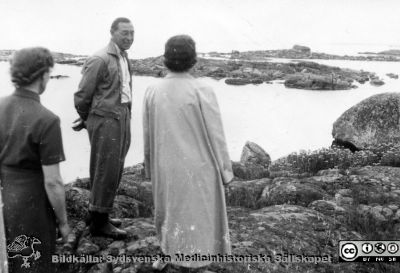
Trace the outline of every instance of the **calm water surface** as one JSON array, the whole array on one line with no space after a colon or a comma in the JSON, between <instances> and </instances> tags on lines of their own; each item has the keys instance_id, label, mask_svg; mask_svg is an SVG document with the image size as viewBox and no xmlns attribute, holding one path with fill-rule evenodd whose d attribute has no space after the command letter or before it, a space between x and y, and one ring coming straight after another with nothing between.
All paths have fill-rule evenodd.
<instances>
[{"instance_id":1,"label":"calm water surface","mask_svg":"<svg viewBox=\"0 0 400 273\"><path fill-rule=\"evenodd\" d=\"M400 92L400 80L389 79L385 74L390 72L400 74L400 63L388 62L367 62L349 61L317 60L324 64L376 72L387 83L383 86L375 87L367 83L354 90L344 91L311 91L291 89L287 89L281 83L241 86L234 86L226 85L223 80L219 81L207 78L200 79L212 86L216 92L220 106L229 149L232 160L239 160L242 147L247 140L255 142L262 146L271 156L273 160L292 152L304 149L311 150L329 146L332 141L331 131L333 122L348 108L362 100L374 94L386 92ZM73 94L76 90L80 77L80 67L57 64L53 71L53 75L60 74L69 76L69 78L50 81L46 91L42 96L42 103L61 118L61 122L65 152L67 160L61 164L63 177L66 182L70 182L76 178L88 176L89 155L90 149L88 138L86 131L76 132L71 129L71 124L77 117L73 104ZM141 111L144 91L148 85L161 80L156 78L136 76L133 80L134 91L133 100L132 131L132 145L126 160L127 166L143 161ZM13 90L8 73L8 63L0 61L0 96L11 94Z\"/></svg>"}]
</instances>

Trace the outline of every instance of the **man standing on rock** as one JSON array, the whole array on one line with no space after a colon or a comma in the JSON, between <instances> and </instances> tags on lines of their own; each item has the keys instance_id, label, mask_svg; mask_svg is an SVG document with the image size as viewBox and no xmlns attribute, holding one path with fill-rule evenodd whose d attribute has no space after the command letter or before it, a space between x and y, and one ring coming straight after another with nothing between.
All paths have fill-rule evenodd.
<instances>
[{"instance_id":1,"label":"man standing on rock","mask_svg":"<svg viewBox=\"0 0 400 273\"><path fill-rule=\"evenodd\" d=\"M132 72L126 51L131 47L134 39L134 27L128 18L116 18L111 26L111 41L106 47L87 59L82 71L82 77L78 90L74 95L75 107L80 117L74 124L73 129L78 131L86 127L88 132L91 146L90 165L90 180L91 192L89 204L90 220L90 231L92 235L110 237L116 239L121 239L127 236L126 231L116 228L121 224L120 220L109 218L109 214L112 210L114 200L122 175L126 155L130 145L131 100L132 96Z\"/></svg>"}]
</instances>

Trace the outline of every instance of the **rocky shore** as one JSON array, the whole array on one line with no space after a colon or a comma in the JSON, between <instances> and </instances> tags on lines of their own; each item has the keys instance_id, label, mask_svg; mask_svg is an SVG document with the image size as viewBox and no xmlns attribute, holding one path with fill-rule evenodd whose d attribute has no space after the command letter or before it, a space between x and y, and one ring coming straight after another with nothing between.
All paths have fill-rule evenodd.
<instances>
[{"instance_id":1,"label":"rocky shore","mask_svg":"<svg viewBox=\"0 0 400 273\"><path fill-rule=\"evenodd\" d=\"M398 123L400 110L400 95L396 93L383 93L369 98L354 106L340 116L333 126L332 134L336 145L314 151L303 151L272 161L268 153L255 143L249 142L244 146L240 162L233 162L235 178L227 187L226 198L233 255L260 255L265 261L213 263L204 270L209 273L275 272L284 273L307 272L311 273L352 272L399 272L400 268L398 264L354 263L338 263L338 246L340 240L398 240L400 233L400 148ZM79 179L66 186L68 213L76 234L67 245L59 245L58 252L95 257L116 257L108 262L96 262L84 264L60 263L58 272L105 273L153 272L150 261L130 262L122 259L125 254L131 257L142 257L161 254L153 223L151 181L144 179L143 166L139 164L125 169L114 207L114 216L123 219L123 227L129 234L129 239L118 241L90 236L83 220L87 213L89 194L89 179ZM324 261L315 262L311 257L325 257ZM174 267L168 272L180 272L180 268Z\"/></svg>"},{"instance_id":2,"label":"rocky shore","mask_svg":"<svg viewBox=\"0 0 400 273\"><path fill-rule=\"evenodd\" d=\"M270 83L275 80L283 81L286 87L290 88L314 90L346 90L358 87L355 83L362 84L369 80L372 85L379 86L385 83L373 73L324 65L309 60L316 59L361 60L366 61L370 60L379 61L397 61L397 56L381 54L376 57L354 56L356 57L345 56L341 56L312 52L310 48L304 46L296 45L291 49L258 51L249 51L245 52L233 51L230 53L221 53L213 52L205 54L199 53L198 62L191 72L195 77L210 77L216 79L225 79L225 84L237 85ZM163 64L163 58L160 56L142 59L130 60L135 75L162 77L168 72ZM55 52L54 56L57 63L64 64L82 66L87 56L77 56ZM7 50L5 51L0 51L0 60L7 60L13 51ZM271 58L292 59L291 62L270 61Z\"/></svg>"},{"instance_id":3,"label":"rocky shore","mask_svg":"<svg viewBox=\"0 0 400 273\"><path fill-rule=\"evenodd\" d=\"M373 54L366 56L341 56L329 54L312 52L310 48L305 46L296 45L291 49L240 52L235 50L230 53L211 52L206 54L199 54L198 63L194 68L192 72L195 76L202 77L211 77L217 79L225 78L225 83L234 85L255 84L269 83L274 80L283 80L286 87L290 88L314 90L345 90L356 88L355 82L362 84L371 80L371 84L377 86L384 84L374 73L341 68L318 64L312 61L313 59L334 60L381 61L400 61L400 57L392 54ZM163 64L162 57L157 57L131 61L136 75L142 75L158 77L162 77L166 74L166 70ZM279 59L292 59L292 62L279 62ZM276 58L272 62L271 58ZM390 73L390 76L396 76Z\"/></svg>"},{"instance_id":4,"label":"rocky shore","mask_svg":"<svg viewBox=\"0 0 400 273\"><path fill-rule=\"evenodd\" d=\"M291 88L315 90L345 90L355 88L354 82L362 84L372 79L377 78L375 74L370 72L339 68L320 64L313 62L304 61L285 63L261 61L222 59L218 59L198 58L197 65L190 71L194 76L201 77L210 77L218 80L225 78L225 83L237 85L269 83L275 80L283 80L286 87ZM141 75L157 77L163 77L168 72L164 66L162 57L137 60L131 60L135 75Z\"/></svg>"},{"instance_id":5,"label":"rocky shore","mask_svg":"<svg viewBox=\"0 0 400 273\"><path fill-rule=\"evenodd\" d=\"M250 51L238 52L240 51L233 51L230 53L225 53L211 52L206 55L211 57L240 59L247 60L267 60L272 58L295 59L311 59L334 60L361 61L384 61L389 62L396 61L394 62L400 61L400 50L390 50L374 53L376 52L359 52L357 56L341 55L337 55L317 52L313 52L310 47L298 45L294 45L291 49L266 50Z\"/></svg>"},{"instance_id":6,"label":"rocky shore","mask_svg":"<svg viewBox=\"0 0 400 273\"><path fill-rule=\"evenodd\" d=\"M52 53L53 57L56 63L63 64L67 64L80 66L83 65L87 57L86 55L76 55L67 53L53 52ZM9 60L12 55L16 50L0 50L0 62L4 62L9 61Z\"/></svg>"}]
</instances>

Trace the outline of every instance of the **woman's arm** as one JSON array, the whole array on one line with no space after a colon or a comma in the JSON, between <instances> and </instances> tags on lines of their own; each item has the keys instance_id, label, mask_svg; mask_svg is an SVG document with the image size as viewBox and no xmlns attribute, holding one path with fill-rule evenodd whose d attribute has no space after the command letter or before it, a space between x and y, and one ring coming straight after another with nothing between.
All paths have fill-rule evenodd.
<instances>
[{"instance_id":1,"label":"woman's arm","mask_svg":"<svg viewBox=\"0 0 400 273\"><path fill-rule=\"evenodd\" d=\"M149 89L147 89L144 96L143 105L142 119L143 129L143 135L144 155L144 159L145 177L148 179L152 178L151 177L150 162L150 142L149 121L149 114L148 110L147 101Z\"/></svg>"},{"instance_id":2,"label":"woman's arm","mask_svg":"<svg viewBox=\"0 0 400 273\"><path fill-rule=\"evenodd\" d=\"M224 132L223 127L221 115L219 107L216 96L213 90L209 88L204 90L200 95L200 105L202 113L206 131L208 136L208 140L218 165L219 169L222 179L223 184L225 185L231 182L233 178L233 174L231 162L229 155Z\"/></svg>"},{"instance_id":3,"label":"woman's arm","mask_svg":"<svg viewBox=\"0 0 400 273\"><path fill-rule=\"evenodd\" d=\"M63 181L60 174L59 163L51 165L42 165L44 176L44 183L46 192L49 200L55 212L55 214L59 222L59 229L61 233L65 242L67 239L67 237L70 232L70 228L67 221L67 217L65 199L65 191Z\"/></svg>"}]
</instances>

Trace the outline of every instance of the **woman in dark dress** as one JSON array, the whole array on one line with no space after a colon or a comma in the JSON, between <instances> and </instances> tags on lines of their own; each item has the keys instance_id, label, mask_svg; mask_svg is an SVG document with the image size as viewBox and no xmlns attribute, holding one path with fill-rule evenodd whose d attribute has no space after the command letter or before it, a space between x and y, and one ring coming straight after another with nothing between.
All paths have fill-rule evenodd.
<instances>
[{"instance_id":1,"label":"woman in dark dress","mask_svg":"<svg viewBox=\"0 0 400 273\"><path fill-rule=\"evenodd\" d=\"M65 160L62 144L60 121L56 115L41 105L39 95L43 93L50 77L50 71L54 64L53 58L48 50L44 48L27 48L16 52L11 62L11 78L16 88L15 92L11 95L0 99L0 173L2 192L4 221L6 232L9 272L54 272L54 266L51 262L51 256L55 250L57 219L59 230L65 240L70 231L67 221L64 186L59 170L59 162Z\"/></svg>"}]
</instances>

